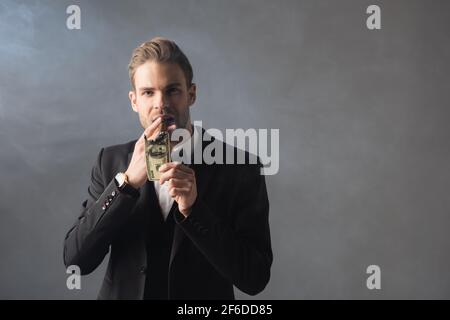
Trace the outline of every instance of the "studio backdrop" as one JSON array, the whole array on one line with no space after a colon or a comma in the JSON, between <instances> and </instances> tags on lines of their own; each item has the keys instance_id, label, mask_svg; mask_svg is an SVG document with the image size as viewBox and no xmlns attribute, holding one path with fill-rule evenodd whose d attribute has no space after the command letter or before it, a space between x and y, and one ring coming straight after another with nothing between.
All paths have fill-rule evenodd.
<instances>
[{"instance_id":1,"label":"studio backdrop","mask_svg":"<svg viewBox=\"0 0 450 320\"><path fill-rule=\"evenodd\" d=\"M69 290L65 283L68 277L63 261L63 242L65 235L79 214L90 180L90 171L101 147L134 140L142 133L137 114L132 111L128 97L130 86L127 67L133 48L157 35L173 39L191 60L198 89L197 100L191 110L192 120L201 121L205 128L279 129L279 141L271 150L279 155L277 172L265 176L270 204L270 225L274 258L270 283L256 299L385 299L450 298L450 195L450 79L450 1L325 0L265 1L261 0L111 1L31 1L1 0L0 8L0 299L95 299L101 284L107 260L93 273L81 278L81 289ZM237 298L250 298L236 289Z\"/></svg>"}]
</instances>

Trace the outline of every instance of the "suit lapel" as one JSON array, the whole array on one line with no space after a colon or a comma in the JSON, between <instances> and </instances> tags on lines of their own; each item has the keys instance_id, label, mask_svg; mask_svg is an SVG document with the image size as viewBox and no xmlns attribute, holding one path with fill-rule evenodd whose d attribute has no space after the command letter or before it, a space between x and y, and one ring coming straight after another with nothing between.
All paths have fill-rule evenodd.
<instances>
[{"instance_id":1,"label":"suit lapel","mask_svg":"<svg viewBox=\"0 0 450 320\"><path fill-rule=\"evenodd\" d=\"M205 191L209 188L210 183L215 171L215 165L206 165L202 160L202 164L192 164L191 167L195 171L197 186L197 197L203 200ZM179 225L175 222L174 230L174 234L172 246L171 254L169 262L169 269L178 251L186 236L184 232ZM209 143L213 142L215 138L211 136L210 141L201 141L202 145L202 152ZM174 214L174 211L178 206L175 201L169 214ZM205 129L202 128L202 137L206 134ZM193 163L193 159L191 157L191 163Z\"/></svg>"},{"instance_id":2,"label":"suit lapel","mask_svg":"<svg viewBox=\"0 0 450 320\"><path fill-rule=\"evenodd\" d=\"M171 249L169 264L169 271L173 260L181 245L185 237L186 237L180 226L175 222L174 224L172 248ZM170 211L169 215L173 215L175 210L178 206L175 200Z\"/></svg>"}]
</instances>

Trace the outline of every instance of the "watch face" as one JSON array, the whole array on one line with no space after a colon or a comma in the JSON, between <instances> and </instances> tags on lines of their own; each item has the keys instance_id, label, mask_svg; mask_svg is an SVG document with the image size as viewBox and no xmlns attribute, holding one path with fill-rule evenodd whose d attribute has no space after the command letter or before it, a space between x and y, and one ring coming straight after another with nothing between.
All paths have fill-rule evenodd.
<instances>
[{"instance_id":1,"label":"watch face","mask_svg":"<svg viewBox=\"0 0 450 320\"><path fill-rule=\"evenodd\" d=\"M122 173L118 173L116 176L116 180L118 184L118 187L122 187L124 185L125 179L125 175Z\"/></svg>"}]
</instances>

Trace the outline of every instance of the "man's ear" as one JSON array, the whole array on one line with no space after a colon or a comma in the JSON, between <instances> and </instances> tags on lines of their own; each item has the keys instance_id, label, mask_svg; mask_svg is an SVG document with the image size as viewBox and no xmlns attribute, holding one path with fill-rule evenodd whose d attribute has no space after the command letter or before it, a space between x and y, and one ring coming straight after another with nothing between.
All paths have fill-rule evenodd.
<instances>
[{"instance_id":1,"label":"man's ear","mask_svg":"<svg viewBox=\"0 0 450 320\"><path fill-rule=\"evenodd\" d=\"M129 97L131 105L132 108L134 112L138 112L138 110L136 102L137 98L136 93L135 91L130 91L129 93Z\"/></svg>"},{"instance_id":2,"label":"man's ear","mask_svg":"<svg viewBox=\"0 0 450 320\"><path fill-rule=\"evenodd\" d=\"M189 100L189 106L193 105L196 100L196 84L194 83L193 82L188 90Z\"/></svg>"}]
</instances>

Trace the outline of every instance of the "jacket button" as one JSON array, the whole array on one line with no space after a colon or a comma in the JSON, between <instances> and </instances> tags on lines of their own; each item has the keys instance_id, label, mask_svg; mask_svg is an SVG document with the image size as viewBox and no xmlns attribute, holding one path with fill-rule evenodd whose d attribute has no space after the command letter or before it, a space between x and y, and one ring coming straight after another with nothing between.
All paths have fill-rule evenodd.
<instances>
[{"instance_id":1,"label":"jacket button","mask_svg":"<svg viewBox=\"0 0 450 320\"><path fill-rule=\"evenodd\" d=\"M104 206L102 206L102 210L105 210L107 208Z\"/></svg>"},{"instance_id":2,"label":"jacket button","mask_svg":"<svg viewBox=\"0 0 450 320\"><path fill-rule=\"evenodd\" d=\"M142 266L139 271L141 274L145 274L147 270L148 269L144 266Z\"/></svg>"},{"instance_id":3,"label":"jacket button","mask_svg":"<svg viewBox=\"0 0 450 320\"><path fill-rule=\"evenodd\" d=\"M111 195L114 197L116 194L116 192L114 191L112 191Z\"/></svg>"}]
</instances>

